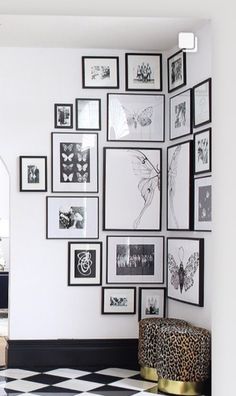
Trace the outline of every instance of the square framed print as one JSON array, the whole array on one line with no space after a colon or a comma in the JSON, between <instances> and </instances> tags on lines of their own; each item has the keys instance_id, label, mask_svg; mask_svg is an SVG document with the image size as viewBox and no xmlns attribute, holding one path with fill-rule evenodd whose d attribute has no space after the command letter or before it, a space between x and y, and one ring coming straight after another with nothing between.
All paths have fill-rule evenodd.
<instances>
[{"instance_id":1,"label":"square framed print","mask_svg":"<svg viewBox=\"0 0 236 396\"><path fill-rule=\"evenodd\" d=\"M211 128L204 130L198 132L194 134L194 173L196 174L200 174L208 172L211 172Z\"/></svg>"},{"instance_id":2,"label":"square framed print","mask_svg":"<svg viewBox=\"0 0 236 396\"><path fill-rule=\"evenodd\" d=\"M55 128L66 129L68 128L71 129L73 128L73 104L55 104L54 107L54 126Z\"/></svg>"},{"instance_id":3,"label":"square framed print","mask_svg":"<svg viewBox=\"0 0 236 396\"><path fill-rule=\"evenodd\" d=\"M194 184L194 230L199 231L212 231L212 180L211 176L204 176L206 177L196 178L195 177Z\"/></svg>"},{"instance_id":4,"label":"square framed print","mask_svg":"<svg viewBox=\"0 0 236 396\"><path fill-rule=\"evenodd\" d=\"M107 107L108 105L107 114L108 118L107 123L107 141L132 141L155 142L164 142L165 112L165 99L163 94L157 94L107 94Z\"/></svg>"},{"instance_id":5,"label":"square framed print","mask_svg":"<svg viewBox=\"0 0 236 396\"><path fill-rule=\"evenodd\" d=\"M211 78L205 80L194 86L192 91L193 95L193 127L196 128L204 125L211 122L212 118L212 110L211 105L212 107L211 92Z\"/></svg>"},{"instance_id":6,"label":"square framed print","mask_svg":"<svg viewBox=\"0 0 236 396\"><path fill-rule=\"evenodd\" d=\"M82 80L83 88L98 88L100 89L119 88L119 58L114 56L109 57L103 56L104 57L92 56L82 56Z\"/></svg>"},{"instance_id":7,"label":"square framed print","mask_svg":"<svg viewBox=\"0 0 236 396\"><path fill-rule=\"evenodd\" d=\"M126 67L126 90L129 91L162 91L162 54L156 53L125 53Z\"/></svg>"},{"instance_id":8,"label":"square framed print","mask_svg":"<svg viewBox=\"0 0 236 396\"><path fill-rule=\"evenodd\" d=\"M20 186L20 192L43 192L47 191L47 156L19 156Z\"/></svg>"},{"instance_id":9,"label":"square framed print","mask_svg":"<svg viewBox=\"0 0 236 396\"><path fill-rule=\"evenodd\" d=\"M85 243L75 242L68 242L68 286L90 286L101 285L102 277L102 242L89 242Z\"/></svg>"},{"instance_id":10,"label":"square framed print","mask_svg":"<svg viewBox=\"0 0 236 396\"><path fill-rule=\"evenodd\" d=\"M51 139L52 151L52 192L98 192L98 135L95 133L52 133Z\"/></svg>"},{"instance_id":11,"label":"square framed print","mask_svg":"<svg viewBox=\"0 0 236 396\"><path fill-rule=\"evenodd\" d=\"M162 284L164 281L164 237L148 236L108 236L107 239L106 266L107 282L108 284L117 283L157 283Z\"/></svg>"},{"instance_id":12,"label":"square framed print","mask_svg":"<svg viewBox=\"0 0 236 396\"><path fill-rule=\"evenodd\" d=\"M192 167L193 160L192 141L188 141L186 142L167 147L167 230L180 230L185 231L193 229L193 165Z\"/></svg>"},{"instance_id":13,"label":"square framed print","mask_svg":"<svg viewBox=\"0 0 236 396\"><path fill-rule=\"evenodd\" d=\"M55 196L48 196L46 199L46 239L98 239L99 221L99 198L97 197Z\"/></svg>"},{"instance_id":14,"label":"square framed print","mask_svg":"<svg viewBox=\"0 0 236 396\"><path fill-rule=\"evenodd\" d=\"M168 92L172 92L186 85L186 53L182 51L178 51L178 52L169 57L167 60L168 86Z\"/></svg>"},{"instance_id":15,"label":"square framed print","mask_svg":"<svg viewBox=\"0 0 236 396\"><path fill-rule=\"evenodd\" d=\"M76 130L101 130L101 99L90 98L77 98L76 101Z\"/></svg>"},{"instance_id":16,"label":"square framed print","mask_svg":"<svg viewBox=\"0 0 236 396\"><path fill-rule=\"evenodd\" d=\"M127 287L102 287L102 314L136 314L136 287L131 288Z\"/></svg>"},{"instance_id":17,"label":"square framed print","mask_svg":"<svg viewBox=\"0 0 236 396\"><path fill-rule=\"evenodd\" d=\"M161 149L151 148L120 148L104 148L104 186L105 190L103 195L104 199L104 213L103 230L157 231L161 230L161 193L162 177L161 173L162 167Z\"/></svg>"},{"instance_id":18,"label":"square framed print","mask_svg":"<svg viewBox=\"0 0 236 396\"><path fill-rule=\"evenodd\" d=\"M170 98L170 103L169 107L170 115L170 140L172 140L185 136L192 134L192 114L191 107L192 109L191 102L191 91L190 89L174 96Z\"/></svg>"},{"instance_id":19,"label":"square framed print","mask_svg":"<svg viewBox=\"0 0 236 396\"><path fill-rule=\"evenodd\" d=\"M141 287L140 287L139 290L139 320L141 320L147 318L163 318L165 317L166 305L166 289L164 288Z\"/></svg>"},{"instance_id":20,"label":"square framed print","mask_svg":"<svg viewBox=\"0 0 236 396\"><path fill-rule=\"evenodd\" d=\"M186 303L203 307L204 281L204 239L190 238L167 238L167 260L168 278L167 282L168 286L168 292L167 294L168 298Z\"/></svg>"}]
</instances>

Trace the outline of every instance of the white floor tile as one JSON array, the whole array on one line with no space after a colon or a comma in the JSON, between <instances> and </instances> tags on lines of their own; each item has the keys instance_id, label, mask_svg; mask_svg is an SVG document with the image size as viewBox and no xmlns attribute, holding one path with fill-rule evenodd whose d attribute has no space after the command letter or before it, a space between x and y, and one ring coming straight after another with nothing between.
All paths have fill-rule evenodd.
<instances>
[{"instance_id":1,"label":"white floor tile","mask_svg":"<svg viewBox=\"0 0 236 396\"><path fill-rule=\"evenodd\" d=\"M11 378L17 379L21 379L32 376L38 374L38 372L34 372L26 370L18 369L6 369L4 370L0 370L0 376L5 376Z\"/></svg>"},{"instance_id":2,"label":"white floor tile","mask_svg":"<svg viewBox=\"0 0 236 396\"><path fill-rule=\"evenodd\" d=\"M24 380L17 380L15 381L10 382L6 384L5 384L4 388L6 389L18 391L23 392L29 393L28 392L36 391L47 386L49 385L47 385L38 383Z\"/></svg>"},{"instance_id":3,"label":"white floor tile","mask_svg":"<svg viewBox=\"0 0 236 396\"><path fill-rule=\"evenodd\" d=\"M55 385L56 387L67 388L72 390L81 391L89 391L97 388L102 386L104 385L100 383L85 381L76 379L73 379L69 380L61 382L60 383Z\"/></svg>"},{"instance_id":4,"label":"white floor tile","mask_svg":"<svg viewBox=\"0 0 236 396\"><path fill-rule=\"evenodd\" d=\"M81 376L86 375L92 373L90 372L84 371L72 369L62 368L58 368L60 369L56 369L46 372L45 373L45 374L59 376L67 378L71 378L71 379L80 377Z\"/></svg>"},{"instance_id":5,"label":"white floor tile","mask_svg":"<svg viewBox=\"0 0 236 396\"><path fill-rule=\"evenodd\" d=\"M115 386L123 388L131 389L140 391L149 389L157 385L155 384L157 383L145 381L128 378L126 378L118 381L116 381L114 382L109 385L114 386Z\"/></svg>"},{"instance_id":6,"label":"white floor tile","mask_svg":"<svg viewBox=\"0 0 236 396\"><path fill-rule=\"evenodd\" d=\"M127 378L136 375L140 373L139 371L130 370L117 368L110 368L102 370L96 372L96 373L101 374L107 375L114 376L121 378Z\"/></svg>"}]
</instances>

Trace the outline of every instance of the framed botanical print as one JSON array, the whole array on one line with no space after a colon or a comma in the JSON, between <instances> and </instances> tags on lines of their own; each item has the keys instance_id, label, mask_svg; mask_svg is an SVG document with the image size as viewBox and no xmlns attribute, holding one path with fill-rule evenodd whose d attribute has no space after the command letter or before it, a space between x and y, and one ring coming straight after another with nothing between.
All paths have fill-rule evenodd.
<instances>
[{"instance_id":1,"label":"framed botanical print","mask_svg":"<svg viewBox=\"0 0 236 396\"><path fill-rule=\"evenodd\" d=\"M90 98L77 98L76 101L76 130L101 130L101 99Z\"/></svg>"},{"instance_id":2,"label":"framed botanical print","mask_svg":"<svg viewBox=\"0 0 236 396\"><path fill-rule=\"evenodd\" d=\"M55 128L66 129L68 128L71 129L73 128L73 104L55 104L54 107L54 126Z\"/></svg>"},{"instance_id":3,"label":"framed botanical print","mask_svg":"<svg viewBox=\"0 0 236 396\"><path fill-rule=\"evenodd\" d=\"M170 98L170 104L169 108L170 114L170 140L172 140L185 136L192 134L192 125L191 102L191 90L189 89L175 96Z\"/></svg>"},{"instance_id":4,"label":"framed botanical print","mask_svg":"<svg viewBox=\"0 0 236 396\"><path fill-rule=\"evenodd\" d=\"M98 192L98 137L96 133L52 133L52 138L51 142L52 146L52 192Z\"/></svg>"},{"instance_id":5,"label":"framed botanical print","mask_svg":"<svg viewBox=\"0 0 236 396\"><path fill-rule=\"evenodd\" d=\"M204 130L203 130L194 134L194 173L197 174L205 173L207 172L211 172L211 128L208 129Z\"/></svg>"},{"instance_id":6,"label":"framed botanical print","mask_svg":"<svg viewBox=\"0 0 236 396\"><path fill-rule=\"evenodd\" d=\"M129 91L135 90L136 91L162 91L162 54L154 53L126 53L125 57L126 61L126 90Z\"/></svg>"},{"instance_id":7,"label":"framed botanical print","mask_svg":"<svg viewBox=\"0 0 236 396\"><path fill-rule=\"evenodd\" d=\"M168 79L168 92L172 92L186 85L186 53L182 51L178 51L178 52L174 54L167 59Z\"/></svg>"},{"instance_id":8,"label":"framed botanical print","mask_svg":"<svg viewBox=\"0 0 236 396\"><path fill-rule=\"evenodd\" d=\"M163 318L165 317L166 305L166 289L164 288L144 287L140 287L139 290L139 320L145 319L148 318Z\"/></svg>"},{"instance_id":9,"label":"framed botanical print","mask_svg":"<svg viewBox=\"0 0 236 396\"><path fill-rule=\"evenodd\" d=\"M136 314L136 288L122 287L102 287L102 314Z\"/></svg>"},{"instance_id":10,"label":"framed botanical print","mask_svg":"<svg viewBox=\"0 0 236 396\"><path fill-rule=\"evenodd\" d=\"M193 127L196 128L204 125L211 122L212 116L211 101L211 78L205 80L194 86L192 91L193 93Z\"/></svg>"},{"instance_id":11,"label":"framed botanical print","mask_svg":"<svg viewBox=\"0 0 236 396\"><path fill-rule=\"evenodd\" d=\"M43 192L47 191L47 156L19 156L20 163L19 161L20 169L20 192Z\"/></svg>"},{"instance_id":12,"label":"framed botanical print","mask_svg":"<svg viewBox=\"0 0 236 396\"><path fill-rule=\"evenodd\" d=\"M212 185L211 176L204 176L206 177L196 178L195 177L194 184L194 230L199 231L212 231Z\"/></svg>"},{"instance_id":13,"label":"framed botanical print","mask_svg":"<svg viewBox=\"0 0 236 396\"><path fill-rule=\"evenodd\" d=\"M82 56L82 82L83 88L91 88L93 89L98 88L100 89L119 88L119 58L111 56L112 57L102 56L103 57L95 56Z\"/></svg>"},{"instance_id":14,"label":"framed botanical print","mask_svg":"<svg viewBox=\"0 0 236 396\"><path fill-rule=\"evenodd\" d=\"M167 238L167 257L168 279L167 283L168 285L168 291L167 296L171 299L187 303L192 305L203 306L204 280L204 239L190 238Z\"/></svg>"}]
</instances>

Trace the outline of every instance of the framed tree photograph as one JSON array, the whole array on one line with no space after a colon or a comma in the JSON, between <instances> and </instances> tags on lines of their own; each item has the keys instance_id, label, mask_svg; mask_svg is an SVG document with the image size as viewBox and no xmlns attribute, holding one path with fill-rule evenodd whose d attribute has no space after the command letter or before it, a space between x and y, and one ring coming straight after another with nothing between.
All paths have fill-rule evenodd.
<instances>
[{"instance_id":1,"label":"framed tree photograph","mask_svg":"<svg viewBox=\"0 0 236 396\"><path fill-rule=\"evenodd\" d=\"M194 230L199 231L212 231L212 183L211 176L206 176L199 178L195 178L194 183L195 183L194 188Z\"/></svg>"},{"instance_id":2,"label":"framed tree photograph","mask_svg":"<svg viewBox=\"0 0 236 396\"><path fill-rule=\"evenodd\" d=\"M48 196L46 199L46 239L98 239L99 221L99 198L97 197L55 196Z\"/></svg>"},{"instance_id":3,"label":"framed tree photograph","mask_svg":"<svg viewBox=\"0 0 236 396\"><path fill-rule=\"evenodd\" d=\"M106 269L106 273L107 277L106 280L108 284L121 283L156 283L162 284L164 281L164 237L148 236L107 236Z\"/></svg>"},{"instance_id":4,"label":"framed tree photograph","mask_svg":"<svg viewBox=\"0 0 236 396\"><path fill-rule=\"evenodd\" d=\"M180 230L185 231L193 229L193 169L192 141L188 141L186 142L167 147L167 230Z\"/></svg>"},{"instance_id":5,"label":"framed tree photograph","mask_svg":"<svg viewBox=\"0 0 236 396\"><path fill-rule=\"evenodd\" d=\"M167 258L168 278L167 282L168 286L168 292L167 294L168 298L186 303L203 307L204 281L204 239L190 238L167 238Z\"/></svg>"},{"instance_id":6,"label":"framed tree photograph","mask_svg":"<svg viewBox=\"0 0 236 396\"><path fill-rule=\"evenodd\" d=\"M162 54L156 53L125 53L126 67L126 91L162 91Z\"/></svg>"},{"instance_id":7,"label":"framed tree photograph","mask_svg":"<svg viewBox=\"0 0 236 396\"><path fill-rule=\"evenodd\" d=\"M20 184L20 192L43 192L47 191L47 156L19 156L19 170L20 176L19 174Z\"/></svg>"},{"instance_id":8,"label":"framed tree photograph","mask_svg":"<svg viewBox=\"0 0 236 396\"><path fill-rule=\"evenodd\" d=\"M168 86L168 92L172 92L186 85L186 53L182 51L178 51L178 52L169 57L167 60Z\"/></svg>"},{"instance_id":9,"label":"framed tree photograph","mask_svg":"<svg viewBox=\"0 0 236 396\"><path fill-rule=\"evenodd\" d=\"M101 99L90 98L77 98L76 101L76 130L101 130Z\"/></svg>"},{"instance_id":10,"label":"framed tree photograph","mask_svg":"<svg viewBox=\"0 0 236 396\"><path fill-rule=\"evenodd\" d=\"M73 128L73 104L55 104L54 107L54 126L55 128L66 129L68 128L71 129Z\"/></svg>"},{"instance_id":11,"label":"framed tree photograph","mask_svg":"<svg viewBox=\"0 0 236 396\"><path fill-rule=\"evenodd\" d=\"M162 166L161 149L153 148L134 148L130 147L122 148L104 148L104 207L104 213L103 230L121 230L144 231L159 231L161 228L161 193L162 177L161 172Z\"/></svg>"},{"instance_id":12,"label":"framed tree photograph","mask_svg":"<svg viewBox=\"0 0 236 396\"><path fill-rule=\"evenodd\" d=\"M100 89L119 88L119 58L111 56L112 57L102 56L104 57L94 56L82 56L82 84L83 88L91 88L93 89L98 88Z\"/></svg>"},{"instance_id":13,"label":"framed tree photograph","mask_svg":"<svg viewBox=\"0 0 236 396\"><path fill-rule=\"evenodd\" d=\"M136 288L124 287L102 287L102 314L136 314Z\"/></svg>"},{"instance_id":14,"label":"framed tree photograph","mask_svg":"<svg viewBox=\"0 0 236 396\"><path fill-rule=\"evenodd\" d=\"M165 99L163 94L146 94L107 94L107 107L108 105L107 114L108 118L107 123L107 141L132 141L155 142L164 142L165 110Z\"/></svg>"},{"instance_id":15,"label":"framed tree photograph","mask_svg":"<svg viewBox=\"0 0 236 396\"><path fill-rule=\"evenodd\" d=\"M102 242L89 242L85 243L77 242L68 242L68 286L92 286L101 285L102 277Z\"/></svg>"},{"instance_id":16,"label":"framed tree photograph","mask_svg":"<svg viewBox=\"0 0 236 396\"><path fill-rule=\"evenodd\" d=\"M51 137L52 157L52 192L98 192L98 135L95 133L52 133Z\"/></svg>"},{"instance_id":17,"label":"framed tree photograph","mask_svg":"<svg viewBox=\"0 0 236 396\"><path fill-rule=\"evenodd\" d=\"M170 116L170 140L172 140L185 136L192 134L192 123L191 100L191 91L190 89L170 98L169 112Z\"/></svg>"},{"instance_id":18,"label":"framed tree photograph","mask_svg":"<svg viewBox=\"0 0 236 396\"><path fill-rule=\"evenodd\" d=\"M141 320L147 318L163 318L165 317L166 305L166 290L167 289L163 288L143 287L139 287L139 320Z\"/></svg>"},{"instance_id":19,"label":"framed tree photograph","mask_svg":"<svg viewBox=\"0 0 236 396\"><path fill-rule=\"evenodd\" d=\"M193 95L192 94L193 100L193 127L196 128L204 125L211 122L212 118L211 99L211 78L209 78L201 82L193 87L192 91Z\"/></svg>"},{"instance_id":20,"label":"framed tree photograph","mask_svg":"<svg viewBox=\"0 0 236 396\"><path fill-rule=\"evenodd\" d=\"M204 173L211 172L211 128L208 129L204 130L203 130L194 134L194 173L196 174L200 174Z\"/></svg>"}]
</instances>

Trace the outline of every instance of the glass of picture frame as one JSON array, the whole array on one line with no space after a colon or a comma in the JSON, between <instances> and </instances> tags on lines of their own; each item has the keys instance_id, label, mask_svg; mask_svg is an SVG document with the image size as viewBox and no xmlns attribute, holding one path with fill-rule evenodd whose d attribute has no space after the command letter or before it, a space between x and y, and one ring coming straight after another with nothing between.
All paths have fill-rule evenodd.
<instances>
[{"instance_id":1,"label":"glass of picture frame","mask_svg":"<svg viewBox=\"0 0 236 396\"><path fill-rule=\"evenodd\" d=\"M47 191L47 156L19 156L20 186L20 192L43 192Z\"/></svg>"},{"instance_id":2,"label":"glass of picture frame","mask_svg":"<svg viewBox=\"0 0 236 396\"><path fill-rule=\"evenodd\" d=\"M212 116L211 101L212 103L211 96L211 78L209 78L195 85L192 90L193 94L193 127L196 128L204 125L211 122Z\"/></svg>"},{"instance_id":3,"label":"glass of picture frame","mask_svg":"<svg viewBox=\"0 0 236 396\"><path fill-rule=\"evenodd\" d=\"M77 98L76 101L76 130L84 130L82 131L91 130L101 130L101 99L91 98Z\"/></svg>"},{"instance_id":4,"label":"glass of picture frame","mask_svg":"<svg viewBox=\"0 0 236 396\"><path fill-rule=\"evenodd\" d=\"M194 136L194 173L196 174L200 174L204 173L211 172L211 128L209 128L195 133Z\"/></svg>"},{"instance_id":5,"label":"glass of picture frame","mask_svg":"<svg viewBox=\"0 0 236 396\"><path fill-rule=\"evenodd\" d=\"M163 318L165 317L166 305L166 289L164 288L144 287L140 287L139 290L139 320L145 319L148 318Z\"/></svg>"},{"instance_id":6,"label":"glass of picture frame","mask_svg":"<svg viewBox=\"0 0 236 396\"><path fill-rule=\"evenodd\" d=\"M192 134L192 120L191 101L192 103L191 96L191 90L189 89L174 96L170 98L170 103L169 107L170 115L169 121L170 127L170 140L172 140Z\"/></svg>"},{"instance_id":7,"label":"glass of picture frame","mask_svg":"<svg viewBox=\"0 0 236 396\"><path fill-rule=\"evenodd\" d=\"M54 107L54 127L58 129L72 129L73 127L73 104L55 104Z\"/></svg>"},{"instance_id":8,"label":"glass of picture frame","mask_svg":"<svg viewBox=\"0 0 236 396\"><path fill-rule=\"evenodd\" d=\"M187 76L186 67L186 54L184 51L180 50L172 55L167 59L167 63L168 83L168 92L172 92L186 85L186 74Z\"/></svg>"},{"instance_id":9,"label":"glass of picture frame","mask_svg":"<svg viewBox=\"0 0 236 396\"><path fill-rule=\"evenodd\" d=\"M128 315L136 313L136 287L102 287L102 314L124 314Z\"/></svg>"},{"instance_id":10,"label":"glass of picture frame","mask_svg":"<svg viewBox=\"0 0 236 396\"><path fill-rule=\"evenodd\" d=\"M211 176L206 176L204 177L195 178L194 183L194 231L211 231L212 227L212 180Z\"/></svg>"},{"instance_id":11,"label":"glass of picture frame","mask_svg":"<svg viewBox=\"0 0 236 396\"><path fill-rule=\"evenodd\" d=\"M162 91L162 54L158 53L125 53L126 67L126 90L129 91L135 90L136 91Z\"/></svg>"},{"instance_id":12,"label":"glass of picture frame","mask_svg":"<svg viewBox=\"0 0 236 396\"><path fill-rule=\"evenodd\" d=\"M100 89L119 88L119 57L111 56L82 56L82 84L83 88Z\"/></svg>"}]
</instances>

